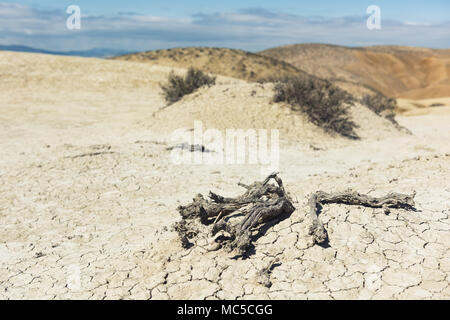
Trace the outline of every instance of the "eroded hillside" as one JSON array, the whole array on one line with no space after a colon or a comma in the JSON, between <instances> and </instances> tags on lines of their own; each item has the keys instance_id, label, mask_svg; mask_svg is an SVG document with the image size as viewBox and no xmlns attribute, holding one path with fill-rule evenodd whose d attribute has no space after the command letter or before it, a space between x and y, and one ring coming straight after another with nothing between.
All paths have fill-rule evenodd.
<instances>
[{"instance_id":1,"label":"eroded hillside","mask_svg":"<svg viewBox=\"0 0 450 320\"><path fill-rule=\"evenodd\" d=\"M274 48L260 52L260 54L275 58L289 63L302 70L319 77L343 83L348 87L372 88L379 91L388 96L399 98L416 99L414 100L446 97L450 97L450 50L444 50L408 47L388 46L362 47L354 48L321 44L300 44Z\"/></svg>"}]
</instances>

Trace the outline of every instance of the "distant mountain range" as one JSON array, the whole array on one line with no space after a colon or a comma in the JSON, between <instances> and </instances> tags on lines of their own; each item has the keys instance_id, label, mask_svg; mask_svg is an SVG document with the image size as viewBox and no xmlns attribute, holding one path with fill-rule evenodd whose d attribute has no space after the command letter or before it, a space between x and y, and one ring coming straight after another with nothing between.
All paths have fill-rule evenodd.
<instances>
[{"instance_id":1,"label":"distant mountain range","mask_svg":"<svg viewBox=\"0 0 450 320\"><path fill-rule=\"evenodd\" d=\"M0 50L22 52L37 53L58 55L71 56L91 57L95 57L104 58L117 56L126 54L131 53L128 51L116 50L112 49L100 48L96 48L88 50L72 51L53 51L35 48L30 47L21 45L0 45Z\"/></svg>"}]
</instances>

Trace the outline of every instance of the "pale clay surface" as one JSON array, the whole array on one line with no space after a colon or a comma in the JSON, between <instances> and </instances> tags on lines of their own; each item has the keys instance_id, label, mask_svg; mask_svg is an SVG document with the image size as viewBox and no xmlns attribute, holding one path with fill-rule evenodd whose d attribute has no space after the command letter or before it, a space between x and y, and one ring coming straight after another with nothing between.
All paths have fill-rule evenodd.
<instances>
[{"instance_id":1,"label":"pale clay surface","mask_svg":"<svg viewBox=\"0 0 450 320\"><path fill-rule=\"evenodd\" d=\"M403 117L398 121L413 132L412 136L398 134L386 126L384 136L374 136L353 143L325 137L319 132L302 143L282 143L280 173L288 192L296 199L296 211L288 218L270 227L256 240L256 252L246 260L236 259L221 251L207 252L206 244L183 250L171 225L179 219L176 206L189 203L195 194L211 190L227 196L235 196L243 191L238 182L249 183L263 178L258 166L229 166L174 165L170 163L168 137L152 130L152 113L163 106L157 83L166 77L170 69L125 62L70 58L0 52L0 190L0 299L450 299L450 124L450 114ZM376 196L392 191L408 193L416 191L417 212L394 210L387 216L379 209L340 205L325 205L320 216L328 231L330 242L327 248L314 245L308 235L307 196L316 190L339 191L348 188ZM275 256L280 262L269 275L273 286L267 288L258 283L257 273L271 262ZM219 84L237 92L243 82L223 78ZM310 142L323 150L314 151L309 146ZM206 103L199 94L198 103Z\"/></svg>"}]
</instances>

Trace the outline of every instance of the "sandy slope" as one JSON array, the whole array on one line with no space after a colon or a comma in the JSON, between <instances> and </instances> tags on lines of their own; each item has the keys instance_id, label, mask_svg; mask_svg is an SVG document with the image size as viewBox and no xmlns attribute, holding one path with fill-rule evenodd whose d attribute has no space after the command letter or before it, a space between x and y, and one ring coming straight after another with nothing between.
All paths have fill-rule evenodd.
<instances>
[{"instance_id":1,"label":"sandy slope","mask_svg":"<svg viewBox=\"0 0 450 320\"><path fill-rule=\"evenodd\" d=\"M169 68L128 62L0 52L0 237L0 299L27 298L155 299L160 298L292 298L296 299L385 298L450 298L450 237L450 190L447 182L450 178L449 114L403 117L398 120L414 132L411 136L398 133L388 124L358 106L353 111L364 139L355 142L327 136L299 116L291 115L281 105L270 105L269 88L221 77L217 86L199 92L166 109L159 94L158 83L170 72ZM208 252L201 247L183 251L171 226L179 218L175 208L190 201L196 193L207 193L210 189L228 196L236 195L243 190L235 184L261 179L260 167L253 165L174 165L170 160L168 132L179 125L188 126L196 118L220 129L232 124L258 128L280 126L282 143L280 153L280 171L286 187L298 201L291 217L269 228L256 242L256 253L246 260L234 260L222 252ZM313 246L306 230L309 225L306 207L306 195L319 189L327 191L343 190L350 187L376 196L390 191L407 192L417 191L417 212L395 211L385 216L380 210L336 205L325 207L321 215L329 232L330 248ZM273 257L278 257L282 263L271 274L272 287L266 288L258 284L256 275ZM274 120L262 122L257 112Z\"/></svg>"},{"instance_id":2,"label":"sandy slope","mask_svg":"<svg viewBox=\"0 0 450 320\"><path fill-rule=\"evenodd\" d=\"M354 48L317 44L299 44L265 50L261 54L285 61L311 74L328 79L341 79L351 83L368 86L377 90L388 96L418 100L421 99L450 97L450 50L442 50L410 47L388 46L382 46Z\"/></svg>"},{"instance_id":3,"label":"sandy slope","mask_svg":"<svg viewBox=\"0 0 450 320\"><path fill-rule=\"evenodd\" d=\"M205 88L175 104L154 113L149 128L168 134L179 128L193 129L194 120L201 120L205 128L214 128L224 131L228 128L279 130L280 136L285 143L303 146L313 144L328 146L346 145L349 143L348 139L337 137L333 139L321 129L307 121L303 115L293 111L286 105L272 102L273 96L273 84L257 85L238 80L231 80L226 83L219 84L211 88ZM371 139L378 139L392 136L401 135L388 121L379 117L367 108L358 104L351 108L351 113L354 120L360 127L355 130L360 138Z\"/></svg>"}]
</instances>

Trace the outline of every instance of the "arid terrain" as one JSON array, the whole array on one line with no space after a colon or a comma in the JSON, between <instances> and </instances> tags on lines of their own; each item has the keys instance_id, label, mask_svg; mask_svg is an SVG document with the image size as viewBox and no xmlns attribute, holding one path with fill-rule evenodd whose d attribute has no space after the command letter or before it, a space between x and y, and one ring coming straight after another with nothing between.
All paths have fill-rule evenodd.
<instances>
[{"instance_id":1,"label":"arid terrain","mask_svg":"<svg viewBox=\"0 0 450 320\"><path fill-rule=\"evenodd\" d=\"M286 62L311 74L337 82L356 90L357 87L374 89L390 97L419 100L424 99L450 97L450 49L435 49L394 46L379 46L355 48L320 44L300 44L268 49L259 53Z\"/></svg>"},{"instance_id":2,"label":"arid terrain","mask_svg":"<svg viewBox=\"0 0 450 320\"><path fill-rule=\"evenodd\" d=\"M414 85L394 92L405 112L396 117L399 123L411 131L410 135L400 131L390 122L357 103L351 109L352 118L359 126L357 132L361 139L355 140L329 135L283 104L272 102L272 83L263 84L219 75L214 86L205 87L167 107L158 84L165 80L175 66L131 61L68 57L0 51L0 263L0 299L450 299L450 92L446 80L436 71L427 86L434 94L423 96L419 87ZM173 164L168 147L173 146L171 133L178 128L192 129L195 121L202 121L204 128L280 129L280 175L287 191L295 201L296 210L286 219L268 226L255 240L255 252L246 259L237 258L222 250L210 251L208 241L184 250L172 225L181 219L176 207L189 203L196 194L212 191L232 198L244 192L238 182L247 184L265 179L259 165ZM326 246L315 245L307 231L312 222L307 207L308 196L318 190L333 192L348 189L373 196L382 196L389 192L415 193L416 211L393 209L386 215L381 208L331 204L323 207L320 217L328 232L329 242ZM269 275L271 287L260 284L260 272L275 260L279 261ZM437 52L430 64L442 70ZM369 59L375 52L362 51L360 59ZM183 73L186 69L175 69L175 73Z\"/></svg>"},{"instance_id":3,"label":"arid terrain","mask_svg":"<svg viewBox=\"0 0 450 320\"><path fill-rule=\"evenodd\" d=\"M124 55L112 59L131 61L177 68L195 67L203 71L253 82L298 74L314 76L329 80L341 88L357 96L379 92L387 96L399 99L397 113L407 115L441 111L431 110L427 107L450 106L450 102L446 98L450 97L450 50L394 46L349 47L321 44L300 44L273 48L256 53L224 48L204 48L200 47L167 49Z\"/></svg>"}]
</instances>

